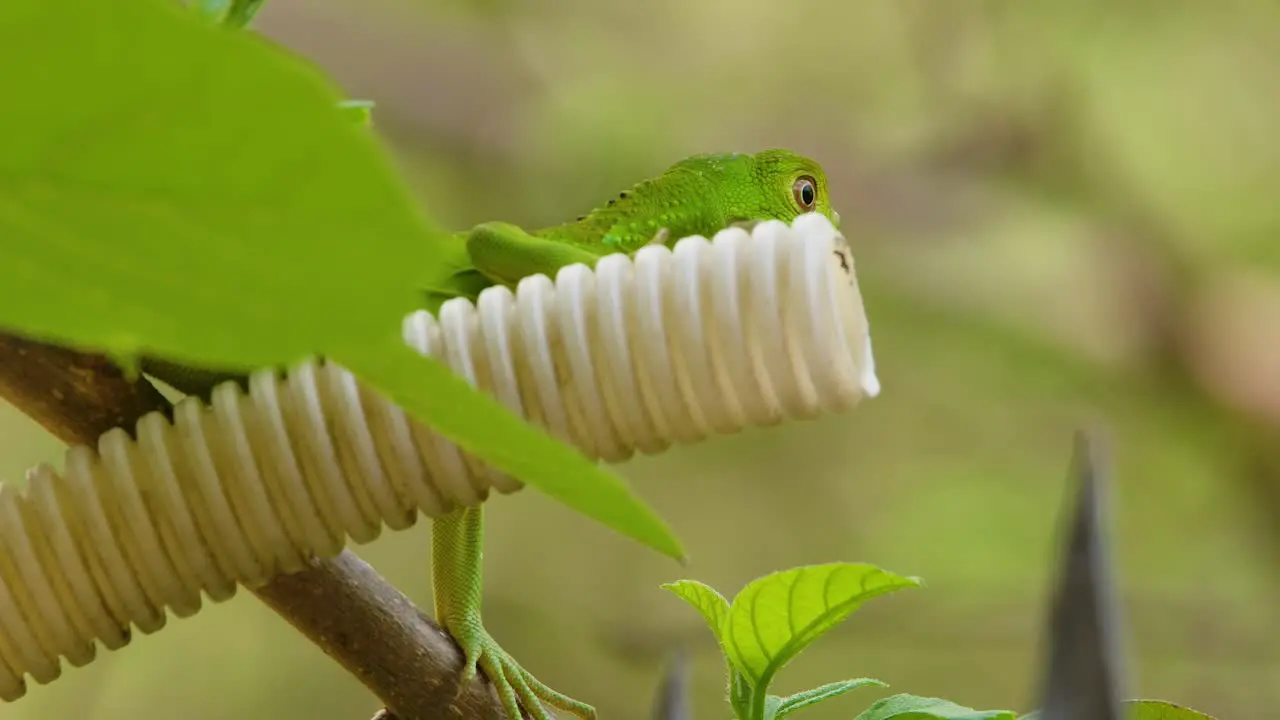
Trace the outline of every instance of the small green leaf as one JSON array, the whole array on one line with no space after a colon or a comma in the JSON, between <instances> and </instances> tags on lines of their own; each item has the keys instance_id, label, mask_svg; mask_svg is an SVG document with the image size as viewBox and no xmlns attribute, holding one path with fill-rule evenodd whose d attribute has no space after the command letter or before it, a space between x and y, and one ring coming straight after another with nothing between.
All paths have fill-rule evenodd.
<instances>
[{"instance_id":1,"label":"small green leaf","mask_svg":"<svg viewBox=\"0 0 1280 720\"><path fill-rule=\"evenodd\" d=\"M774 720L780 717L780 709L784 699L782 697L774 695L765 695L763 706L762 720Z\"/></svg>"},{"instance_id":2,"label":"small green leaf","mask_svg":"<svg viewBox=\"0 0 1280 720\"><path fill-rule=\"evenodd\" d=\"M885 683L871 678L859 678L830 683L783 698L776 712L776 717L780 718L795 711L862 687L870 686L887 687Z\"/></svg>"},{"instance_id":3,"label":"small green leaf","mask_svg":"<svg viewBox=\"0 0 1280 720\"><path fill-rule=\"evenodd\" d=\"M1215 720L1212 716L1195 710L1166 701L1156 700L1131 700L1125 702L1129 720Z\"/></svg>"},{"instance_id":4,"label":"small green leaf","mask_svg":"<svg viewBox=\"0 0 1280 720\"><path fill-rule=\"evenodd\" d=\"M1124 702L1127 720L1216 720L1213 716L1182 706L1170 702L1159 700L1130 700ZM1019 716L1019 720L1037 720L1040 716L1040 710Z\"/></svg>"},{"instance_id":5,"label":"small green leaf","mask_svg":"<svg viewBox=\"0 0 1280 720\"><path fill-rule=\"evenodd\" d=\"M695 580L684 579L662 585L661 587L668 590L687 602L701 613L718 642L722 642L721 636L724 623L730 609L730 604L719 592L707 585Z\"/></svg>"},{"instance_id":6,"label":"small green leaf","mask_svg":"<svg viewBox=\"0 0 1280 720\"><path fill-rule=\"evenodd\" d=\"M189 4L192 10L198 13L210 22L219 23L223 22L230 7L232 0L190 0Z\"/></svg>"},{"instance_id":7,"label":"small green leaf","mask_svg":"<svg viewBox=\"0 0 1280 720\"><path fill-rule=\"evenodd\" d=\"M1015 720L1016 713L1005 710L991 710L981 711L961 706L943 699L923 697L907 694L899 694L877 701L857 716L854 720Z\"/></svg>"},{"instance_id":8,"label":"small green leaf","mask_svg":"<svg viewBox=\"0 0 1280 720\"><path fill-rule=\"evenodd\" d=\"M242 28L248 24L265 3L265 0L193 0L191 3L192 9L199 13L211 22L225 25L234 28Z\"/></svg>"},{"instance_id":9,"label":"small green leaf","mask_svg":"<svg viewBox=\"0 0 1280 720\"><path fill-rule=\"evenodd\" d=\"M752 686L744 675L726 659L726 663L728 667L729 683L729 697L731 706L735 713L736 718L743 719L749 717L753 695Z\"/></svg>"},{"instance_id":10,"label":"small green leaf","mask_svg":"<svg viewBox=\"0 0 1280 720\"><path fill-rule=\"evenodd\" d=\"M775 673L816 639L842 621L863 603L875 597L920 584L917 579L899 576L868 564L848 563L833 563L795 568L768 575L751 582L736 596L723 626L723 640L728 658L757 687L766 687Z\"/></svg>"},{"instance_id":11,"label":"small green leaf","mask_svg":"<svg viewBox=\"0 0 1280 720\"><path fill-rule=\"evenodd\" d=\"M265 3L265 0L232 0L230 9L224 19L224 24L234 28L246 27Z\"/></svg>"},{"instance_id":12,"label":"small green leaf","mask_svg":"<svg viewBox=\"0 0 1280 720\"><path fill-rule=\"evenodd\" d=\"M341 112L356 122L363 125L368 125L371 121L371 114L372 108L376 106L373 100L349 99L338 102L338 106Z\"/></svg>"}]
</instances>

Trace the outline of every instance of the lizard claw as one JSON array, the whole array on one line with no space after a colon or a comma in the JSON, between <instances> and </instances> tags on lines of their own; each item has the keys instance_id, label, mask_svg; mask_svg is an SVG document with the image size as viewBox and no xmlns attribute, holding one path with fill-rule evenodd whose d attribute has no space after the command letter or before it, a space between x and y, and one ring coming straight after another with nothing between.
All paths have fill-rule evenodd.
<instances>
[{"instance_id":1,"label":"lizard claw","mask_svg":"<svg viewBox=\"0 0 1280 720\"><path fill-rule=\"evenodd\" d=\"M670 235L669 229L664 227L659 229L652 239L647 243L650 245L666 245L669 239Z\"/></svg>"},{"instance_id":2,"label":"lizard claw","mask_svg":"<svg viewBox=\"0 0 1280 720\"><path fill-rule=\"evenodd\" d=\"M509 718L523 718L522 710L533 720L556 720L548 711L547 706L567 712L583 720L596 720L596 712L593 707L553 690L520 666L483 628L478 617L460 624L457 629L447 628L464 651L465 659L458 688L458 694L476 677L478 670L484 672Z\"/></svg>"}]
</instances>

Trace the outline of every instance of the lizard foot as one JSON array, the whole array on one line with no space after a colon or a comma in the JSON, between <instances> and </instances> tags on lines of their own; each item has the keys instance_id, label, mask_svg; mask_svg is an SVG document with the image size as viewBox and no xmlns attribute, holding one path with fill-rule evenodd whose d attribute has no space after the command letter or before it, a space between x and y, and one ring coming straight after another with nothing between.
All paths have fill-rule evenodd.
<instances>
[{"instance_id":1,"label":"lizard foot","mask_svg":"<svg viewBox=\"0 0 1280 720\"><path fill-rule=\"evenodd\" d=\"M484 672L497 694L508 717L517 720L522 717L521 708L534 720L555 720L555 716L548 712L546 706L567 712L583 720L596 720L596 710L591 706L559 693L541 682L517 663L484 629L477 617L473 621L461 623L461 627L448 629L464 652L465 658L460 680L459 691L474 679L478 669Z\"/></svg>"}]
</instances>

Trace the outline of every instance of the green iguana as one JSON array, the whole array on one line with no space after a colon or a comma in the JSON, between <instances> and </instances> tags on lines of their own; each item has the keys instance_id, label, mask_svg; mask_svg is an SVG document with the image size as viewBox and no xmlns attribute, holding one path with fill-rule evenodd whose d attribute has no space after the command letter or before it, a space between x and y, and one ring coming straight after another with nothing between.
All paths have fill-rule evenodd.
<instances>
[{"instance_id":1,"label":"green iguana","mask_svg":"<svg viewBox=\"0 0 1280 720\"><path fill-rule=\"evenodd\" d=\"M670 244L689 235L711 236L727 227L774 219L789 222L802 213L820 212L838 226L840 216L831 208L825 174L815 161L781 149L749 154L704 154L683 159L656 177L645 180L574 221L534 231L495 221L445 237L447 263L426 271L423 307L434 314L446 300L459 296L474 300L483 289L497 283L513 287L523 278L540 273L554 278L558 269L578 262L592 267L599 258L615 253L631 254L652 243ZM481 620L483 511L479 506L458 509L433 521L433 584L437 621L454 637L466 655L461 680L468 683L480 667L487 675L511 718L519 718L521 706L535 720L553 720L542 704L585 718L595 718L593 707L552 690L523 669L487 632ZM151 357L141 365L144 371L184 392L205 397L216 383L238 377L233 374L191 369Z\"/></svg>"}]
</instances>

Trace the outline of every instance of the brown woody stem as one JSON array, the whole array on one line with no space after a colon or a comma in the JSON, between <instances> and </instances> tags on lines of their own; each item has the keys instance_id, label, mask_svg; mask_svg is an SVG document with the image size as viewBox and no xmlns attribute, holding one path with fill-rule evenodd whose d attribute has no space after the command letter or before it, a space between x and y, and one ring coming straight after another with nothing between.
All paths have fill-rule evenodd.
<instances>
[{"instance_id":1,"label":"brown woody stem","mask_svg":"<svg viewBox=\"0 0 1280 720\"><path fill-rule=\"evenodd\" d=\"M401 720L431 720L448 717L501 720L505 717L488 683L480 679L458 694L456 679L463 657L451 639L407 598L353 553L347 550L329 560L314 560L306 570L278 577L252 592L354 676L389 708L381 716ZM146 379L129 380L109 359L0 333L0 399L8 401L65 443L95 446L100 435L115 426L131 428L140 417L151 411L169 412L170 404Z\"/></svg>"}]
</instances>

